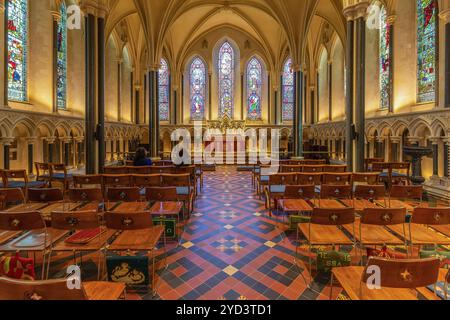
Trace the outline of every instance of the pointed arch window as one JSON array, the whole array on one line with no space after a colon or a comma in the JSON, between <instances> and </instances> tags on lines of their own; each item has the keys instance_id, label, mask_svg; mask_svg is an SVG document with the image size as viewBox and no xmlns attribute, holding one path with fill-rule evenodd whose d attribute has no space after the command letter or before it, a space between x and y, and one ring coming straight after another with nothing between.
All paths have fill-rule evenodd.
<instances>
[{"instance_id":1,"label":"pointed arch window","mask_svg":"<svg viewBox=\"0 0 450 320\"><path fill-rule=\"evenodd\" d=\"M202 121L205 117L206 88L206 67L204 61L199 57L195 57L192 62L190 66L189 76L190 90L191 119L191 120L196 121Z\"/></svg>"},{"instance_id":2,"label":"pointed arch window","mask_svg":"<svg viewBox=\"0 0 450 320\"><path fill-rule=\"evenodd\" d=\"M219 62L218 60L219 75L218 79L219 81L219 117L228 116L229 118L233 118L234 108L234 97L235 75L235 54L233 49L230 43L227 41L223 43L223 44L219 50Z\"/></svg>"},{"instance_id":3,"label":"pointed arch window","mask_svg":"<svg viewBox=\"0 0 450 320\"><path fill-rule=\"evenodd\" d=\"M169 67L167 61L163 58L160 63L160 67L158 75L158 89L159 95L158 99L159 115L159 121L169 121L169 108L170 86L170 76Z\"/></svg>"},{"instance_id":4,"label":"pointed arch window","mask_svg":"<svg viewBox=\"0 0 450 320\"><path fill-rule=\"evenodd\" d=\"M60 15L61 17L57 29L57 37L56 41L57 49L57 58L56 65L57 77L56 81L57 103L58 109L66 109L67 93L67 10L66 6L63 1L60 8Z\"/></svg>"},{"instance_id":5,"label":"pointed arch window","mask_svg":"<svg viewBox=\"0 0 450 320\"><path fill-rule=\"evenodd\" d=\"M9 0L7 9L8 14L7 19L7 37L8 71L8 99L15 101L24 102L28 100L27 83L27 52L28 48L27 44L28 38L28 0Z\"/></svg>"},{"instance_id":6,"label":"pointed arch window","mask_svg":"<svg viewBox=\"0 0 450 320\"><path fill-rule=\"evenodd\" d=\"M262 119L262 100L263 70L262 65L260 61L257 57L253 57L247 64L247 119L255 121Z\"/></svg>"},{"instance_id":7,"label":"pointed arch window","mask_svg":"<svg viewBox=\"0 0 450 320\"><path fill-rule=\"evenodd\" d=\"M387 21L387 12L385 6L382 6L380 14L380 46L379 50L380 58L380 99L380 105L381 109L388 109L390 105L391 67L391 54L390 50L391 42L388 22Z\"/></svg>"},{"instance_id":8,"label":"pointed arch window","mask_svg":"<svg viewBox=\"0 0 450 320\"><path fill-rule=\"evenodd\" d=\"M284 65L283 69L282 80L282 121L294 121L294 74L292 66L292 59L288 58Z\"/></svg>"},{"instance_id":9,"label":"pointed arch window","mask_svg":"<svg viewBox=\"0 0 450 320\"><path fill-rule=\"evenodd\" d=\"M417 0L417 50L418 64L417 68L418 72L418 87L417 89L418 95L417 99L419 103L422 103L435 101L436 83L436 48L437 16L438 8L436 0Z\"/></svg>"}]
</instances>

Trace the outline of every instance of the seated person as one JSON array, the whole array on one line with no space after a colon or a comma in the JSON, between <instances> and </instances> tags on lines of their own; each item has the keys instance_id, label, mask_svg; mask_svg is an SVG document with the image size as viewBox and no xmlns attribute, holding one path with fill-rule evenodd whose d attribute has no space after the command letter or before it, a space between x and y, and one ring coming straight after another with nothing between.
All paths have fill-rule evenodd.
<instances>
[{"instance_id":1,"label":"seated person","mask_svg":"<svg viewBox=\"0 0 450 320\"><path fill-rule=\"evenodd\" d=\"M152 160L146 157L147 152L145 148L138 148L136 152L136 153L133 164L135 166L141 167L144 166L151 166L152 164Z\"/></svg>"}]
</instances>

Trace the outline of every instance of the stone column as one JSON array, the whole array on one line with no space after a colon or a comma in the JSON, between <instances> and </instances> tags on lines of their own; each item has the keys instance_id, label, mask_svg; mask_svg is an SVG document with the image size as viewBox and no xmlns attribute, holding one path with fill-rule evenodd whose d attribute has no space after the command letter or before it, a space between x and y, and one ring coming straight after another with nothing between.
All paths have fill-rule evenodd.
<instances>
[{"instance_id":1,"label":"stone column","mask_svg":"<svg viewBox=\"0 0 450 320\"><path fill-rule=\"evenodd\" d=\"M432 145L433 153L433 176L435 177L439 177L439 152L438 154L439 147L439 143L441 139L440 137L433 137L429 139Z\"/></svg>"},{"instance_id":2,"label":"stone column","mask_svg":"<svg viewBox=\"0 0 450 320\"><path fill-rule=\"evenodd\" d=\"M150 119L149 124L149 138L150 150L149 150L151 157L155 158L158 157L159 141L159 121L158 98L158 75L159 65L154 65L149 68L148 81L149 90L148 88L148 94L149 103L148 101Z\"/></svg>"},{"instance_id":3,"label":"stone column","mask_svg":"<svg viewBox=\"0 0 450 320\"><path fill-rule=\"evenodd\" d=\"M55 137L50 137L45 139L47 143L48 147L48 158L46 162L51 163L53 162L54 150Z\"/></svg>"},{"instance_id":4,"label":"stone column","mask_svg":"<svg viewBox=\"0 0 450 320\"><path fill-rule=\"evenodd\" d=\"M135 102L135 122L138 126L141 122L140 117L140 92L142 87L138 84L134 86Z\"/></svg>"},{"instance_id":5,"label":"stone column","mask_svg":"<svg viewBox=\"0 0 450 320\"><path fill-rule=\"evenodd\" d=\"M69 159L70 149L70 144L72 143L72 139L71 138L67 138L62 140L61 141L63 145L63 149L62 147L63 153L63 161L65 166L67 166L69 165L70 157Z\"/></svg>"},{"instance_id":6,"label":"stone column","mask_svg":"<svg viewBox=\"0 0 450 320\"><path fill-rule=\"evenodd\" d=\"M2 138L1 142L3 143L3 147L4 163L4 168L5 170L9 170L10 168L10 147L14 140L14 138Z\"/></svg>"},{"instance_id":7,"label":"stone column","mask_svg":"<svg viewBox=\"0 0 450 320\"><path fill-rule=\"evenodd\" d=\"M445 25L444 29L445 37L445 41L444 39L445 45L445 78L444 83L445 93L445 97L444 99L445 103L444 107L450 108L450 9L446 9L440 13L440 18L444 21Z\"/></svg>"},{"instance_id":8,"label":"stone column","mask_svg":"<svg viewBox=\"0 0 450 320\"><path fill-rule=\"evenodd\" d=\"M332 60L329 60L328 63L328 82L329 102L329 121L332 122L333 120L333 103L332 99L333 95L333 77Z\"/></svg>"},{"instance_id":9,"label":"stone column","mask_svg":"<svg viewBox=\"0 0 450 320\"><path fill-rule=\"evenodd\" d=\"M99 173L103 173L106 158L105 141L105 66L105 19L106 13L103 9L98 12L97 23L97 76L97 122L96 133L98 153L97 166L97 170Z\"/></svg>"},{"instance_id":10,"label":"stone column","mask_svg":"<svg viewBox=\"0 0 450 320\"><path fill-rule=\"evenodd\" d=\"M399 155L401 139L401 137L390 137L391 145L391 158L393 162L398 162L400 158Z\"/></svg>"},{"instance_id":11,"label":"stone column","mask_svg":"<svg viewBox=\"0 0 450 320\"><path fill-rule=\"evenodd\" d=\"M448 178L449 176L450 178L450 139L446 139L445 141L444 139L444 176Z\"/></svg>"},{"instance_id":12,"label":"stone column","mask_svg":"<svg viewBox=\"0 0 450 320\"><path fill-rule=\"evenodd\" d=\"M35 145L37 141L38 141L36 137L26 138L27 149L28 167L28 174L31 175L33 174L34 168L34 155Z\"/></svg>"},{"instance_id":13,"label":"stone column","mask_svg":"<svg viewBox=\"0 0 450 320\"><path fill-rule=\"evenodd\" d=\"M85 163L85 157L83 154L83 147L84 137L79 137L77 138L76 139L76 144L77 148L76 149L76 164L78 167L82 164Z\"/></svg>"},{"instance_id":14,"label":"stone column","mask_svg":"<svg viewBox=\"0 0 450 320\"><path fill-rule=\"evenodd\" d=\"M117 92L118 92L117 97L118 101L117 102L118 109L117 110L118 114L117 115L118 122L120 122L122 119L122 70L123 60L118 58L117 63L118 85Z\"/></svg>"},{"instance_id":15,"label":"stone column","mask_svg":"<svg viewBox=\"0 0 450 320\"><path fill-rule=\"evenodd\" d=\"M389 105L388 107L389 113L394 113L394 80L393 82L394 65L394 25L398 16L392 15L388 17L387 16L388 32L390 41L389 44L389 55L390 59L389 64Z\"/></svg>"},{"instance_id":16,"label":"stone column","mask_svg":"<svg viewBox=\"0 0 450 320\"><path fill-rule=\"evenodd\" d=\"M355 82L355 126L356 132L355 167L354 169L358 172L363 172L365 164L364 158L365 140L365 122L366 118L365 111L366 110L365 103L365 49L366 35L365 37L366 24L365 19L367 12L368 2L362 2L355 6L356 14L356 18L355 22L356 26L356 36L355 63L356 67Z\"/></svg>"},{"instance_id":17,"label":"stone column","mask_svg":"<svg viewBox=\"0 0 450 320\"><path fill-rule=\"evenodd\" d=\"M354 150L354 117L353 113L354 105L353 97L354 93L354 44L355 23L354 21L355 17L353 7L348 7L344 9L344 15L347 21L346 30L347 37L346 50L346 90L346 120L345 155L348 171L352 172L354 168L353 162Z\"/></svg>"},{"instance_id":18,"label":"stone column","mask_svg":"<svg viewBox=\"0 0 450 320\"><path fill-rule=\"evenodd\" d=\"M303 74L301 70L300 66L296 66L294 70L295 97L294 102L294 153L297 158L303 156Z\"/></svg>"}]
</instances>

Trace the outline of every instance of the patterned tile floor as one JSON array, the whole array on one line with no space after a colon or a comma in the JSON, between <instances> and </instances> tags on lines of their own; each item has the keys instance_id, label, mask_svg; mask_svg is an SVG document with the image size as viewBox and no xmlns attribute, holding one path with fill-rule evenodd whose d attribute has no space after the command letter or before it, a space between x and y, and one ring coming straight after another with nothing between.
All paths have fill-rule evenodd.
<instances>
[{"instance_id":1,"label":"patterned tile floor","mask_svg":"<svg viewBox=\"0 0 450 320\"><path fill-rule=\"evenodd\" d=\"M306 249L300 249L298 264L294 263L296 239L296 232L289 232L281 221L270 218L264 204L254 192L250 173L237 172L235 167L218 167L216 172L206 172L204 179L204 188L198 197L194 213L185 229L180 245L174 242L167 244L167 269L162 249L158 250L157 277L157 294L154 298L150 290L140 291L128 290L127 299L198 300L311 300L330 299L329 275L320 274L314 275L312 281L307 269L308 253ZM92 256L83 257L83 280L96 280L97 271L96 258ZM71 263L71 257L53 257L51 278L64 277L62 265ZM341 289L333 287L333 299L342 298Z\"/></svg>"}]
</instances>

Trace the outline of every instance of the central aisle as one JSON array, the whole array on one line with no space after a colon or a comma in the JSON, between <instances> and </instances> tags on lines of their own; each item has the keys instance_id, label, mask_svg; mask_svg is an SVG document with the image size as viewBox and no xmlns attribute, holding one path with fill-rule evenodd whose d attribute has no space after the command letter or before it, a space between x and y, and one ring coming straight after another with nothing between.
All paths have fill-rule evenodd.
<instances>
[{"instance_id":1,"label":"central aisle","mask_svg":"<svg viewBox=\"0 0 450 320\"><path fill-rule=\"evenodd\" d=\"M169 250L169 266L167 270L159 270L161 277L158 281L158 298L163 299L210 299L214 300L295 299L326 299L328 290L322 282L313 284L314 291L306 288L305 281L299 273L306 268L301 262L301 269L294 265L295 243L295 232L291 232L292 236L288 238L281 236L281 223L269 218L263 202L259 199L252 187L251 173L237 172L235 167L218 167L216 172L205 172L204 183L205 187L198 198L196 208L190 222L186 227L181 247ZM308 272L304 271L305 278L309 279ZM315 291L323 292L320 296Z\"/></svg>"}]
</instances>

